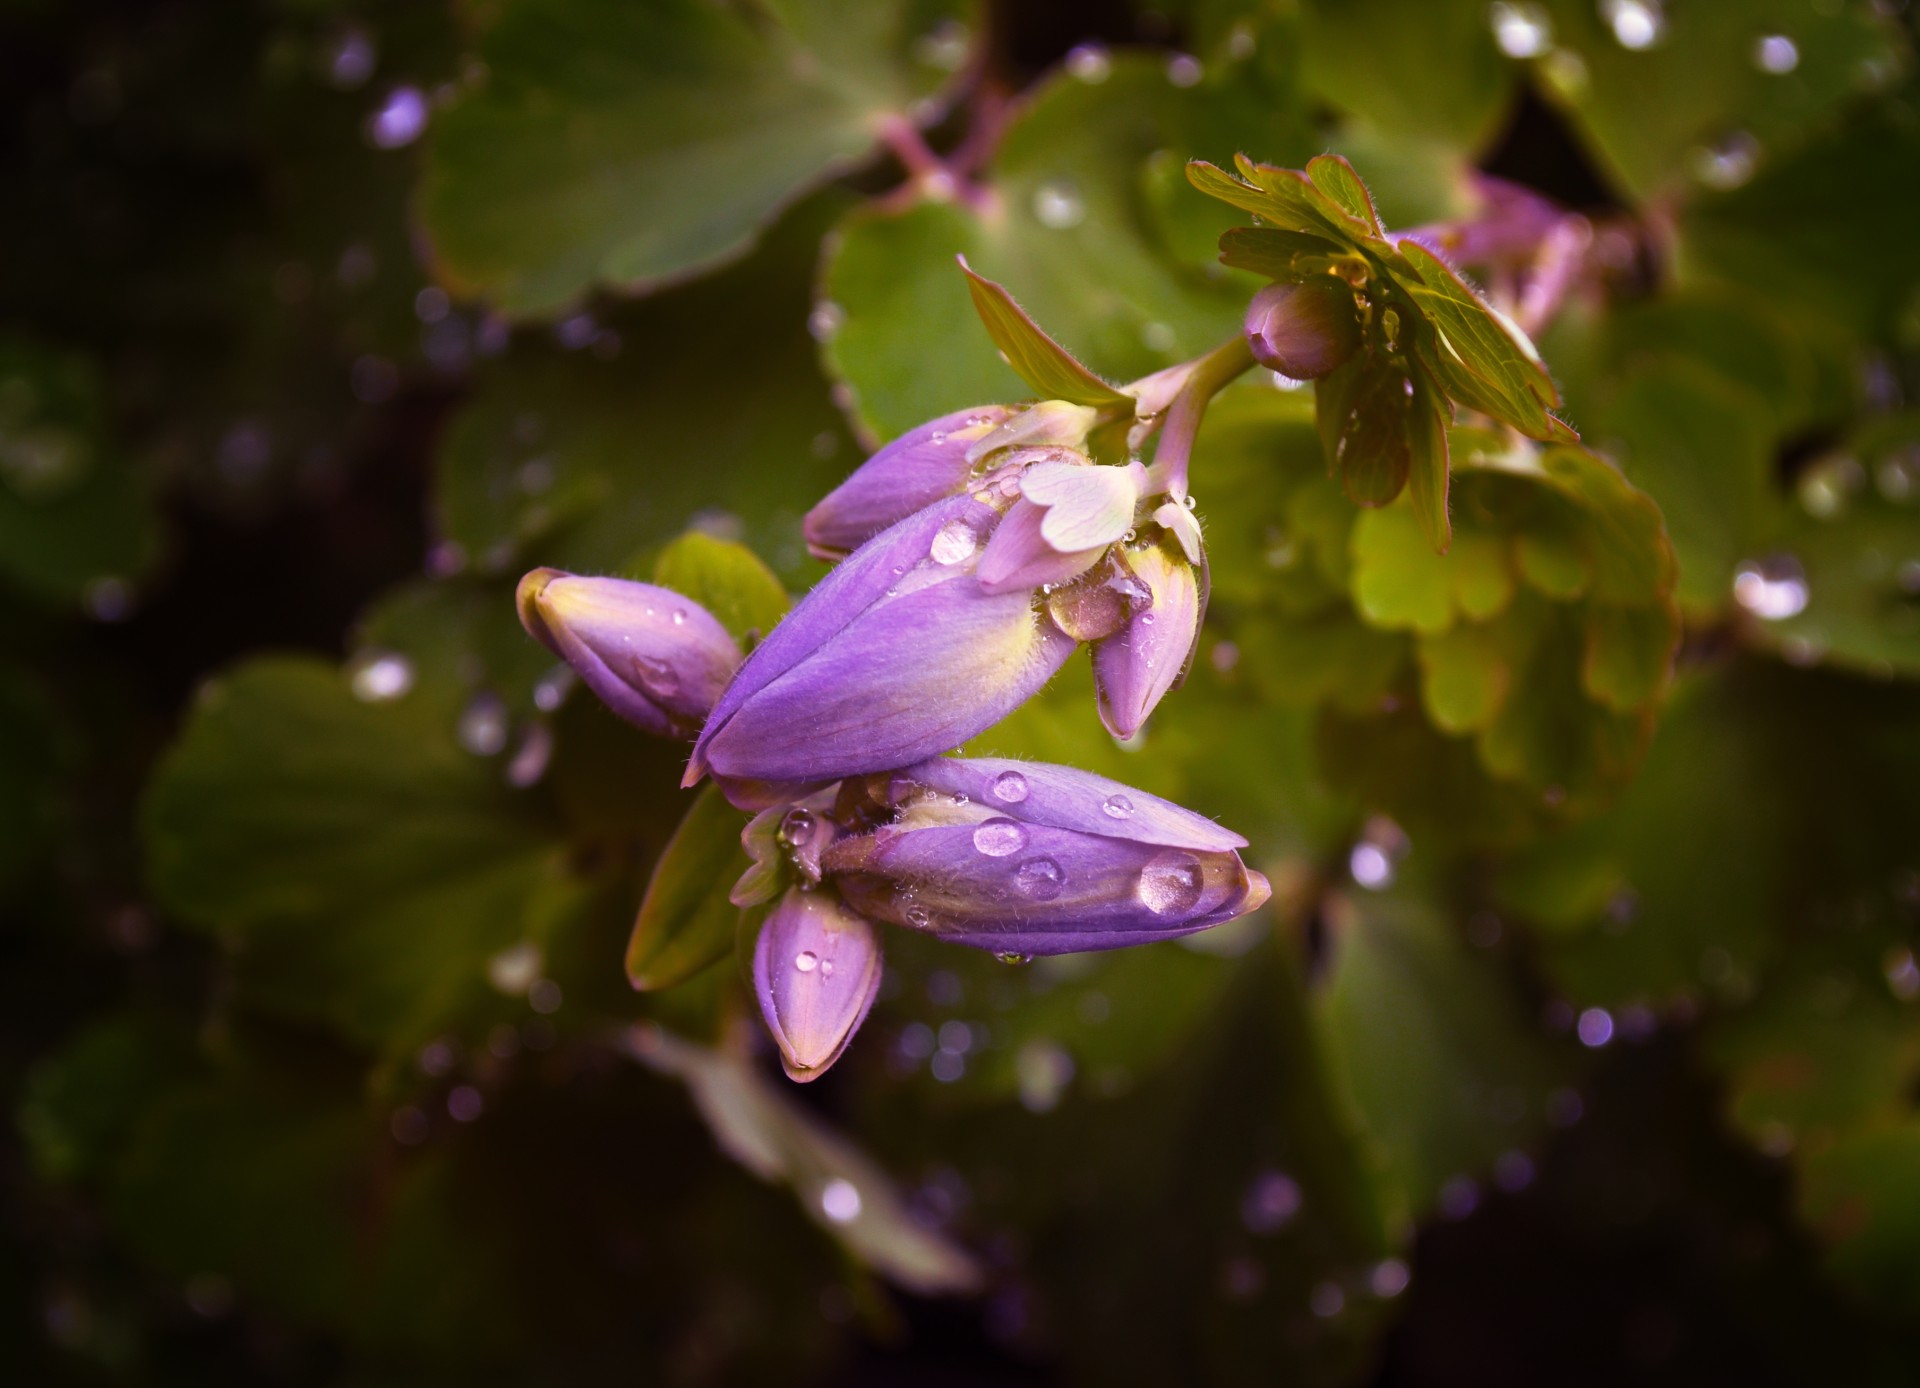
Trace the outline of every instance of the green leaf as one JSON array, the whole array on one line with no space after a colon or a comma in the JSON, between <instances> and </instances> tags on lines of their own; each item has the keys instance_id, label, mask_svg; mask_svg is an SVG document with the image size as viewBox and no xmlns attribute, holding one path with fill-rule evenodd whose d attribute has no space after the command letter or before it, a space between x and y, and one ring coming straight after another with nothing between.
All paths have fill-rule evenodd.
<instances>
[{"instance_id":1,"label":"green leaf","mask_svg":"<svg viewBox=\"0 0 1920 1388\"><path fill-rule=\"evenodd\" d=\"M1220 261L1225 265L1277 281L1299 282L1325 269L1324 261L1329 261L1346 253L1341 245L1326 238L1306 233L1265 226L1232 228L1219 237Z\"/></svg>"},{"instance_id":2,"label":"green leaf","mask_svg":"<svg viewBox=\"0 0 1920 1388\"><path fill-rule=\"evenodd\" d=\"M1447 422L1443 398L1423 369L1412 372L1414 392L1407 424L1410 464L1408 479L1410 503L1427 543L1438 553L1447 554L1453 541L1448 511L1450 461L1446 432Z\"/></svg>"},{"instance_id":3,"label":"green leaf","mask_svg":"<svg viewBox=\"0 0 1920 1388\"><path fill-rule=\"evenodd\" d=\"M1372 625L1430 633L1446 630L1455 619L1450 572L1445 557L1435 553L1422 534L1418 519L1409 505L1364 512L1353 529L1353 599L1358 612Z\"/></svg>"},{"instance_id":4,"label":"green leaf","mask_svg":"<svg viewBox=\"0 0 1920 1388\"><path fill-rule=\"evenodd\" d=\"M1340 155L1320 155L1309 161L1306 167L1307 176L1352 219L1363 233L1378 237L1384 234L1368 190L1351 164Z\"/></svg>"},{"instance_id":5,"label":"green leaf","mask_svg":"<svg viewBox=\"0 0 1920 1388\"><path fill-rule=\"evenodd\" d=\"M249 664L209 685L149 787L143 814L150 880L158 900L191 924L230 935L241 950L241 978L250 999L290 1016L328 1020L359 1042L399 1052L461 1019L504 1006L489 983L489 961L516 946L537 949L577 899L552 828L524 795L508 788L498 762L466 751L455 735L463 710L432 684L382 703L355 696L351 676L308 658L272 658Z\"/></svg>"},{"instance_id":6,"label":"green leaf","mask_svg":"<svg viewBox=\"0 0 1920 1388\"><path fill-rule=\"evenodd\" d=\"M1096 376L1042 330L1022 309L1004 287L979 275L961 258L960 265L967 277L969 291L976 310L990 337L1008 360L1014 371L1044 399L1060 399L1087 406L1133 408L1133 400Z\"/></svg>"},{"instance_id":7,"label":"green leaf","mask_svg":"<svg viewBox=\"0 0 1920 1388\"><path fill-rule=\"evenodd\" d=\"M1549 6L1556 48L1570 57L1543 66L1545 92L1568 112L1573 131L1632 198L1672 197L1690 185L1711 189L1739 183L1752 176L1752 165L1801 144L1857 100L1861 89L1890 83L1905 63L1906 51L1895 18L1852 7L1812 9L1793 0L1748 0L1740 5L1674 5L1653 12L1656 29L1629 45L1600 8L1577 0L1552 0ZM1769 72L1754 57L1758 37L1784 34L1795 46L1791 72Z\"/></svg>"},{"instance_id":8,"label":"green leaf","mask_svg":"<svg viewBox=\"0 0 1920 1388\"><path fill-rule=\"evenodd\" d=\"M907 121L909 108L935 93L947 75L911 60L913 40L938 17L919 4L872 3L851 10L819 0L788 0L755 12L689 0L664 0L637 6L594 0L511 0L486 29L478 53L488 75L437 116L420 202L442 280L460 291L485 294L512 314L548 314L599 283L643 291L743 254L761 228L808 188L868 155L886 121Z\"/></svg>"},{"instance_id":9,"label":"green leaf","mask_svg":"<svg viewBox=\"0 0 1920 1388\"><path fill-rule=\"evenodd\" d=\"M1417 645L1422 674L1421 687L1424 704L1435 726L1447 734L1460 735L1485 729L1491 724L1506 698L1515 673L1498 627L1461 623L1444 632L1419 638Z\"/></svg>"},{"instance_id":10,"label":"green leaf","mask_svg":"<svg viewBox=\"0 0 1920 1388\"><path fill-rule=\"evenodd\" d=\"M1370 1140L1390 1194L1389 1207L1415 1219L1430 1209L1450 1180L1482 1178L1502 1153L1527 1148L1544 1131L1547 1095L1565 1076L1488 957L1474 955L1438 912L1410 895L1334 897L1330 921L1332 960L1314 1008L1316 1027L1333 1078Z\"/></svg>"},{"instance_id":11,"label":"green leaf","mask_svg":"<svg viewBox=\"0 0 1920 1388\"><path fill-rule=\"evenodd\" d=\"M1472 4L1437 3L1409 6L1390 0L1311 0L1300 7L1302 77L1333 105L1364 118L1395 140L1415 138L1437 141L1454 150L1471 153L1482 149L1507 105L1512 76L1494 46L1483 7Z\"/></svg>"},{"instance_id":12,"label":"green leaf","mask_svg":"<svg viewBox=\"0 0 1920 1388\"><path fill-rule=\"evenodd\" d=\"M1417 276L1400 282L1439 337L1431 362L1448 393L1533 438L1545 440L1557 437L1546 411L1561 400L1535 349L1516 326L1495 315L1451 268L1416 242L1406 240L1399 247ZM1473 381L1475 399L1469 399L1455 388L1465 376Z\"/></svg>"},{"instance_id":13,"label":"green leaf","mask_svg":"<svg viewBox=\"0 0 1920 1388\"><path fill-rule=\"evenodd\" d=\"M1164 61L1144 53L1117 53L1100 83L1057 73L1027 94L973 200L865 207L848 216L827 251L821 294L838 322L823 348L831 372L852 391L858 421L876 438L891 438L941 413L1029 394L980 328L965 282L952 272L955 254L1017 289L1024 309L1107 379L1131 380L1197 356L1236 331L1255 284L1181 261L1143 187L1142 169L1158 150L1220 147L1268 131L1292 144L1293 113L1284 103L1246 112L1242 94L1207 84L1186 90L1168 82ZM926 369L927 343L938 343L938 370Z\"/></svg>"},{"instance_id":14,"label":"green leaf","mask_svg":"<svg viewBox=\"0 0 1920 1388\"><path fill-rule=\"evenodd\" d=\"M652 581L694 600L715 616L737 639L746 642L766 636L786 613L791 602L785 587L750 548L697 531L689 531L668 544L655 561Z\"/></svg>"},{"instance_id":15,"label":"green leaf","mask_svg":"<svg viewBox=\"0 0 1920 1388\"><path fill-rule=\"evenodd\" d=\"M739 838L745 821L712 783L701 788L656 863L627 948L626 972L636 990L653 991L674 987L732 954L741 911L729 901L729 890L746 863Z\"/></svg>"},{"instance_id":16,"label":"green leaf","mask_svg":"<svg viewBox=\"0 0 1920 1388\"><path fill-rule=\"evenodd\" d=\"M791 1185L806 1212L858 1260L911 1291L924 1295L963 1293L979 1285L984 1273L971 1256L957 1245L913 1219L893 1182L863 1151L794 1102L787 1089L777 1088L747 1061L731 1053L698 1046L650 1026L634 1033L634 1053L645 1063L684 1082L723 1151L762 1180Z\"/></svg>"},{"instance_id":17,"label":"green leaf","mask_svg":"<svg viewBox=\"0 0 1920 1388\"><path fill-rule=\"evenodd\" d=\"M624 341L671 343L672 351L624 351L608 360L523 337L476 379L474 394L452 419L437 458L436 501L443 533L486 573L512 573L542 563L586 573L619 571L646 544L665 542L697 520L768 557L775 572L788 580L815 573L801 542L797 518L841 477L854 450L815 361L805 327L811 270L828 219L846 203L839 195L823 195L784 219L754 256L720 275L610 315L604 325ZM741 372L737 336L713 331L715 323L754 323L754 369Z\"/></svg>"},{"instance_id":18,"label":"green leaf","mask_svg":"<svg viewBox=\"0 0 1920 1388\"><path fill-rule=\"evenodd\" d=\"M90 360L52 351L23 339L0 337L0 582L41 603L70 609L86 599L102 612L124 610L136 585L158 556L160 538L145 479L136 473L109 438L103 389Z\"/></svg>"}]
</instances>

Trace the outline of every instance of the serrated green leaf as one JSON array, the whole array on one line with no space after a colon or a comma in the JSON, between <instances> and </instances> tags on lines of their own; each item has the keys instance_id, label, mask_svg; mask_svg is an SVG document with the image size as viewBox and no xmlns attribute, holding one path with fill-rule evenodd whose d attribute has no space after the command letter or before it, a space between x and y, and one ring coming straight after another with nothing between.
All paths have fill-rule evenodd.
<instances>
[{"instance_id":1,"label":"serrated green leaf","mask_svg":"<svg viewBox=\"0 0 1920 1388\"><path fill-rule=\"evenodd\" d=\"M1647 706L1659 697L1669 679L1680 632L1672 613L1665 606L1621 607L1597 602L1588 607L1586 619L1587 642L1582 667L1582 686L1594 700L1620 713Z\"/></svg>"},{"instance_id":2,"label":"serrated green leaf","mask_svg":"<svg viewBox=\"0 0 1920 1388\"><path fill-rule=\"evenodd\" d=\"M730 888L747 863L739 837L746 820L711 783L701 788L656 863L628 943L625 971L636 990L653 991L674 987L727 957L733 951L740 910L729 901Z\"/></svg>"},{"instance_id":3,"label":"serrated green leaf","mask_svg":"<svg viewBox=\"0 0 1920 1388\"><path fill-rule=\"evenodd\" d=\"M913 24L932 22L920 6L877 2L849 10L817 0L790 0L761 14L686 0L629 6L585 0L520 0L506 5L485 31L479 50L488 76L437 116L420 201L442 278L455 289L485 293L510 313L550 313L598 283L642 291L744 253L764 224L806 189L873 150L882 120L906 121L910 106L935 92L946 75L912 61Z\"/></svg>"},{"instance_id":4,"label":"serrated green leaf","mask_svg":"<svg viewBox=\"0 0 1920 1388\"><path fill-rule=\"evenodd\" d=\"M1004 287L975 273L962 258L960 262L976 310L990 337L1007 358L1014 371L1044 399L1060 399L1101 408L1132 408L1134 401L1095 375L1043 331L1019 306Z\"/></svg>"},{"instance_id":5,"label":"serrated green leaf","mask_svg":"<svg viewBox=\"0 0 1920 1388\"><path fill-rule=\"evenodd\" d=\"M1399 247L1418 277L1400 283L1440 337L1434 362L1442 385L1463 402L1489 413L1527 436L1544 440L1556 435L1546 411L1561 400L1535 349L1515 327L1495 315L1452 269L1416 242L1406 240ZM1463 373L1472 378L1480 392L1476 401L1459 396L1456 386Z\"/></svg>"},{"instance_id":6,"label":"serrated green leaf","mask_svg":"<svg viewBox=\"0 0 1920 1388\"><path fill-rule=\"evenodd\" d=\"M1353 530L1352 543L1354 604L1366 621L1382 627L1437 633L1452 625L1456 614L1450 598L1451 582L1447 559L1430 548L1410 507L1400 506L1362 513Z\"/></svg>"},{"instance_id":7,"label":"serrated green leaf","mask_svg":"<svg viewBox=\"0 0 1920 1388\"><path fill-rule=\"evenodd\" d=\"M764 637L785 614L791 604L786 588L750 548L697 531L689 531L670 542L655 559L652 581L694 600L714 615L729 632L743 642Z\"/></svg>"},{"instance_id":8,"label":"serrated green leaf","mask_svg":"<svg viewBox=\"0 0 1920 1388\"><path fill-rule=\"evenodd\" d=\"M1513 674L1500 630L1486 625L1461 623L1444 632L1420 637L1416 642L1422 674L1421 689L1424 705L1435 726L1447 734L1460 735L1484 729L1492 722L1508 694Z\"/></svg>"},{"instance_id":9,"label":"serrated green leaf","mask_svg":"<svg viewBox=\"0 0 1920 1388\"><path fill-rule=\"evenodd\" d=\"M1235 227L1219 237L1219 260L1225 265L1281 282L1298 282L1324 270L1323 261L1348 254L1346 248L1324 237L1272 227Z\"/></svg>"},{"instance_id":10,"label":"serrated green leaf","mask_svg":"<svg viewBox=\"0 0 1920 1388\"><path fill-rule=\"evenodd\" d=\"M1345 158L1338 155L1320 155L1309 161L1305 172L1318 189L1334 201L1354 222L1363 233L1378 237L1384 234L1370 194L1354 168Z\"/></svg>"},{"instance_id":11,"label":"serrated green leaf","mask_svg":"<svg viewBox=\"0 0 1920 1388\"><path fill-rule=\"evenodd\" d=\"M1413 394L1407 424L1409 451L1408 491L1411 506L1429 545L1440 555L1448 552L1453 541L1448 509L1450 467L1445 404L1423 370L1412 372Z\"/></svg>"}]
</instances>

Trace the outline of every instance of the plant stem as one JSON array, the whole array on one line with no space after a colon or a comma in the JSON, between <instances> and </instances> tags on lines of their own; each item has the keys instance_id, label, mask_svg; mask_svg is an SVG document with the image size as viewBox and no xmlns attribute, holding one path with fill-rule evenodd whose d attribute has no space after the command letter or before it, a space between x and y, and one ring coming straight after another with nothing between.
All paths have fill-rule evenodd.
<instances>
[{"instance_id":1,"label":"plant stem","mask_svg":"<svg viewBox=\"0 0 1920 1388\"><path fill-rule=\"evenodd\" d=\"M1255 364L1245 336L1237 333L1233 338L1196 360L1169 408L1156 452L1154 466L1164 477L1167 489L1174 500L1185 500L1191 452L1210 398Z\"/></svg>"}]
</instances>

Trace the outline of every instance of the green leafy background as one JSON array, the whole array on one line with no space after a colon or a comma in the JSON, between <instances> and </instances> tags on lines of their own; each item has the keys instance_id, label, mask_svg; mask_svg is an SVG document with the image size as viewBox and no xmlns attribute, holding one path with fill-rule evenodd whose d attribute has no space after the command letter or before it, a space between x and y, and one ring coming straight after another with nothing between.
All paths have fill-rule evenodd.
<instances>
[{"instance_id":1,"label":"green leafy background","mask_svg":"<svg viewBox=\"0 0 1920 1388\"><path fill-rule=\"evenodd\" d=\"M0 620L1 1360L31 1384L1912 1382L1920 1364L1920 270L1920 97L1906 6L1721 0L1176 0L1033 6L953 0L538 0L66 6L26 0L0 15ZM754 918L727 903L744 815L677 789L683 755L606 714L518 629L512 584L534 565L648 578L687 593L751 642L816 578L799 518L876 444L935 414L1027 394L976 318L958 255L1107 381L1131 381L1232 335L1260 277L1219 263L1219 235L1249 218L1192 190L1188 160L1298 166L1327 151L1349 158L1393 231L1474 217L1491 172L1584 217L1566 290L1529 324L1581 441L1532 445L1466 412L1452 426L1451 549L1437 555L1408 499L1363 512L1327 473L1310 391L1256 372L1213 403L1192 464L1214 589L1188 683L1124 746L1100 730L1086 658L971 748L1080 765L1185 803L1243 831L1276 892L1266 911L1181 942L1016 967L891 931L881 999L834 1073L802 1091L780 1079L731 956ZM1539 263L1462 264L1497 306L1518 315ZM853 1220L828 1216L836 1181L862 1195Z\"/></svg>"}]
</instances>

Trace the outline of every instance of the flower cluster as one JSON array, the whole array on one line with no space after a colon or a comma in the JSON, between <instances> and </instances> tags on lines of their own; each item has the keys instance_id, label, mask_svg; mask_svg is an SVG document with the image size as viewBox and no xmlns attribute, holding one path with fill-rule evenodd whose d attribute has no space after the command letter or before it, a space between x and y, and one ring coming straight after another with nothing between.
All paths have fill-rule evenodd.
<instances>
[{"instance_id":1,"label":"flower cluster","mask_svg":"<svg viewBox=\"0 0 1920 1388\"><path fill-rule=\"evenodd\" d=\"M1103 457L1102 438L1137 436L1155 422L1150 391L1135 411L1055 399L1024 406L988 406L936 419L880 450L806 516L808 546L837 565L745 658L718 622L686 597L643 583L534 570L520 584L521 619L616 713L652 733L696 737L685 784L711 778L733 805L755 813L742 835L751 863L731 894L735 905L766 908L751 960L756 997L790 1076L810 1080L836 1061L871 1006L881 978L880 923L1017 959L1174 939L1257 909L1269 895L1266 880L1239 857L1246 841L1210 820L1148 794L1069 767L945 756L1039 691L1082 643L1093 653L1099 718L1116 737L1133 736L1183 673L1198 638L1208 586L1200 533L1179 469Z\"/></svg>"}]
</instances>

